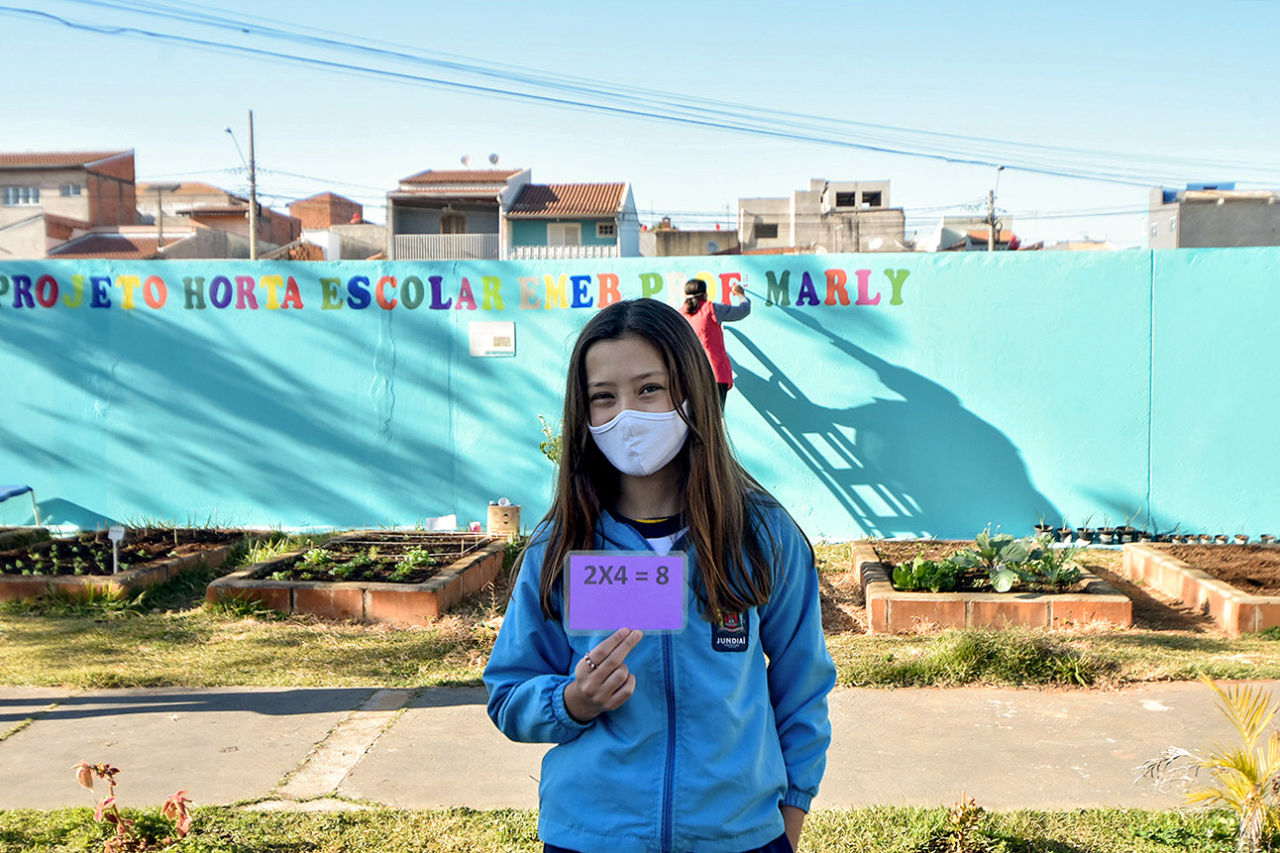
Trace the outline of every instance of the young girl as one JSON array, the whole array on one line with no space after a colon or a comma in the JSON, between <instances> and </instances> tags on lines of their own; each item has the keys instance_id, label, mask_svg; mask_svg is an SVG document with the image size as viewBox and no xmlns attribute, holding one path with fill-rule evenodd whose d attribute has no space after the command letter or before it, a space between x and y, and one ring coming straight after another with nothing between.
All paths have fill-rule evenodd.
<instances>
[{"instance_id":1,"label":"young girl","mask_svg":"<svg viewBox=\"0 0 1280 853\"><path fill-rule=\"evenodd\" d=\"M788 514L737 464L726 441L713 375L695 333L678 311L653 299L618 302L594 315L582 332L570 356L563 417L562 456L555 502L522 555L518 579L485 675L491 719L511 740L556 743L542 761L539 832L546 850L621 853L731 853L792 851L823 772L830 735L826 699L836 674L824 642L812 548ZM684 630L646 637L628 628L588 635L566 633L562 572L569 551L687 552Z\"/></svg>"},{"instance_id":2,"label":"young girl","mask_svg":"<svg viewBox=\"0 0 1280 853\"><path fill-rule=\"evenodd\" d=\"M687 281L685 287L686 298L683 308L683 312L695 330L711 364L719 392L720 403L723 410L728 392L733 386L732 369L724 344L722 323L739 320L749 315L752 306L741 284L734 284L731 289L732 294L742 301L732 306L707 300L707 284L701 279L695 278Z\"/></svg>"}]
</instances>

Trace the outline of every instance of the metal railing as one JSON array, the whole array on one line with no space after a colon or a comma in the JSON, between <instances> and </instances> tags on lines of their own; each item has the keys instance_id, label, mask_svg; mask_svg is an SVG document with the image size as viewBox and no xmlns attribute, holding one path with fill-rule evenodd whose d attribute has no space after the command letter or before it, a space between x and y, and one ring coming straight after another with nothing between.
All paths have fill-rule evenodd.
<instances>
[{"instance_id":1,"label":"metal railing","mask_svg":"<svg viewBox=\"0 0 1280 853\"><path fill-rule=\"evenodd\" d=\"M396 259L402 260L499 259L499 234L487 234L439 235L406 234L394 235Z\"/></svg>"},{"instance_id":2,"label":"metal railing","mask_svg":"<svg viewBox=\"0 0 1280 853\"><path fill-rule=\"evenodd\" d=\"M614 258L619 257L618 247L613 245L531 246L513 246L510 250L510 259L517 260L566 259L591 258Z\"/></svg>"}]
</instances>

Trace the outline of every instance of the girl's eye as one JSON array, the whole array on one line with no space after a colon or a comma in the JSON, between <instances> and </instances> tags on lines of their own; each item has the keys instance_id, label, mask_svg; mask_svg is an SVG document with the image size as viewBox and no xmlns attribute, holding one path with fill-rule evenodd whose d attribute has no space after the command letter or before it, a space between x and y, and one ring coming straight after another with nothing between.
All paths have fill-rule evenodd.
<instances>
[{"instance_id":1,"label":"girl's eye","mask_svg":"<svg viewBox=\"0 0 1280 853\"><path fill-rule=\"evenodd\" d=\"M650 383L642 387L641 392L643 394L659 392L663 390L661 385Z\"/></svg>"},{"instance_id":2,"label":"girl's eye","mask_svg":"<svg viewBox=\"0 0 1280 853\"><path fill-rule=\"evenodd\" d=\"M600 392L590 396L589 402L593 403L602 402L607 402L612 399L612 395L606 392Z\"/></svg>"}]
</instances>

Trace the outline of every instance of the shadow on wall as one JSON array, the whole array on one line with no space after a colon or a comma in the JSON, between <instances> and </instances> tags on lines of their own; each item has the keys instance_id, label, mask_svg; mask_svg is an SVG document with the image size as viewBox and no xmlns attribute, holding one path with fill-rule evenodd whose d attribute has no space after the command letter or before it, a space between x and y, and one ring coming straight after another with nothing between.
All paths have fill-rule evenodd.
<instances>
[{"instance_id":1,"label":"shadow on wall","mask_svg":"<svg viewBox=\"0 0 1280 853\"><path fill-rule=\"evenodd\" d=\"M989 523L1003 526L1005 532L1026 536L1040 513L1052 521L1060 516L1055 505L1032 485L1018 448L1000 431L963 407L953 393L927 378L886 361L828 330L806 312L784 308L794 319L827 338L855 366L871 370L883 386L902 400L873 398L873 402L844 409L818 405L755 344L736 328L725 327L764 369L761 375L735 362L735 388L832 495L864 535L878 537L911 536L969 539Z\"/></svg>"},{"instance_id":2,"label":"shadow on wall","mask_svg":"<svg viewBox=\"0 0 1280 853\"><path fill-rule=\"evenodd\" d=\"M65 496L137 514L180 519L197 503L230 501L243 509L227 522L354 525L381 521L392 498L409 495L401 519L431 515L436 506L450 507L455 492L478 492L483 484L454 469L447 445L438 437L447 432L448 411L423 415L445 381L421 359L386 367L367 328L320 329L328 364L344 361L361 367L345 392L330 389L331 378L313 367L311 352L263 366L261 353L191 324L179 325L147 315L134 315L126 332L114 331L94 315L69 313L58 324L13 324L0 344L36 360L89 401L90 416L59 401L27 406L47 425L52 451L26 440L17 447L57 472L73 472L93 485L85 493ZM92 529L104 513L78 506L64 519ZM419 422L393 423L392 405L418 415ZM393 376L400 403L382 404ZM169 504L157 492L194 496ZM447 326L435 330L440 337L456 334ZM37 486L44 512L46 491ZM20 438L0 429L6 441Z\"/></svg>"}]
</instances>

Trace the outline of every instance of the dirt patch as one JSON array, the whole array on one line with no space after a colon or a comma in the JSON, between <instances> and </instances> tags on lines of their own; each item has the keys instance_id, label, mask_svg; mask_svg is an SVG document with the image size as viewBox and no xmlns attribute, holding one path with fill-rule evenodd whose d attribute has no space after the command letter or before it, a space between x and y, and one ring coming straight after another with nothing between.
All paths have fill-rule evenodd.
<instances>
[{"instance_id":1,"label":"dirt patch","mask_svg":"<svg viewBox=\"0 0 1280 853\"><path fill-rule=\"evenodd\" d=\"M20 576L104 576L113 574L112 544L104 531L79 533L76 538L46 541L0 552L0 574ZM246 532L239 530L127 528L118 549L119 571L135 569L157 561L184 557L243 539Z\"/></svg>"},{"instance_id":2,"label":"dirt patch","mask_svg":"<svg viewBox=\"0 0 1280 853\"><path fill-rule=\"evenodd\" d=\"M856 572L824 572L819 574L820 593L824 633L866 633L866 616L864 596Z\"/></svg>"},{"instance_id":3,"label":"dirt patch","mask_svg":"<svg viewBox=\"0 0 1280 853\"><path fill-rule=\"evenodd\" d=\"M1280 548L1273 546L1251 545L1172 545L1160 544L1153 547L1244 592L1259 595L1280 596Z\"/></svg>"},{"instance_id":4,"label":"dirt patch","mask_svg":"<svg viewBox=\"0 0 1280 853\"><path fill-rule=\"evenodd\" d=\"M438 574L441 568L494 541L492 537L470 535L416 532L380 531L341 537L297 556L272 562L265 577L282 581L340 582L380 582L419 584Z\"/></svg>"},{"instance_id":5,"label":"dirt patch","mask_svg":"<svg viewBox=\"0 0 1280 853\"><path fill-rule=\"evenodd\" d=\"M951 556L963 549L975 547L973 540L875 540L870 543L882 562L892 565L896 565L913 560L918 556L922 556L926 559L937 560Z\"/></svg>"},{"instance_id":6,"label":"dirt patch","mask_svg":"<svg viewBox=\"0 0 1280 853\"><path fill-rule=\"evenodd\" d=\"M1077 561L1094 574L1128 597L1132 603L1133 627L1138 629L1200 633L1216 633L1218 629L1209 616L1179 600L1150 587L1133 583L1124 576L1121 569L1122 552L1114 549L1088 549L1080 554Z\"/></svg>"}]
</instances>

